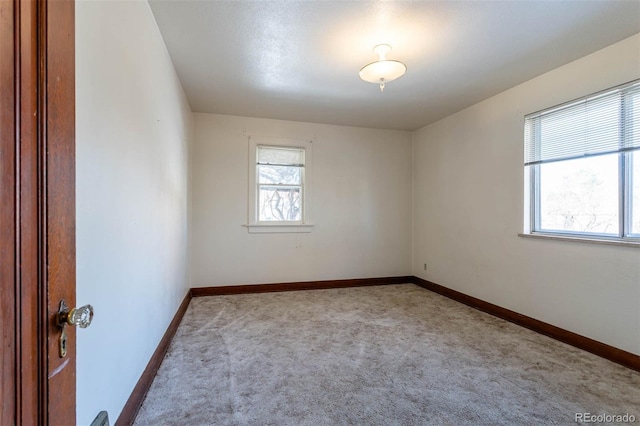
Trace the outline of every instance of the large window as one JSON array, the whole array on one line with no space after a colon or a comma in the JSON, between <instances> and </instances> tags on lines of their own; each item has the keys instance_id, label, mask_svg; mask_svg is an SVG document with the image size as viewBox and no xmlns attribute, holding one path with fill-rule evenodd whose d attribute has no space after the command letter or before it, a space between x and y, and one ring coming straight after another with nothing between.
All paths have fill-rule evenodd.
<instances>
[{"instance_id":1,"label":"large window","mask_svg":"<svg viewBox=\"0 0 640 426\"><path fill-rule=\"evenodd\" d=\"M525 160L526 194L525 205L530 213L526 231L532 233L569 235L575 237L637 241L640 237L640 80L530 115L525 117Z\"/></svg>"},{"instance_id":2,"label":"large window","mask_svg":"<svg viewBox=\"0 0 640 426\"><path fill-rule=\"evenodd\" d=\"M259 138L251 137L249 141L250 158L249 171L249 232L309 232L310 187L311 175L310 171L311 161L311 141L302 141Z\"/></svg>"}]
</instances>

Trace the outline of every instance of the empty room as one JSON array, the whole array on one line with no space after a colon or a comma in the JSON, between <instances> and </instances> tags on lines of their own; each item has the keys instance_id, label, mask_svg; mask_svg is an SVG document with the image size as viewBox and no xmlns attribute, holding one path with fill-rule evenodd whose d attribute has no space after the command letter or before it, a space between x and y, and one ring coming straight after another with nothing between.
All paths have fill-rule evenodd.
<instances>
[{"instance_id":1,"label":"empty room","mask_svg":"<svg viewBox=\"0 0 640 426\"><path fill-rule=\"evenodd\" d=\"M201 1L178 0L14 1L0 2L2 27L0 165L3 350L0 424L119 425L431 425L633 424L640 421L640 1Z\"/></svg>"}]
</instances>

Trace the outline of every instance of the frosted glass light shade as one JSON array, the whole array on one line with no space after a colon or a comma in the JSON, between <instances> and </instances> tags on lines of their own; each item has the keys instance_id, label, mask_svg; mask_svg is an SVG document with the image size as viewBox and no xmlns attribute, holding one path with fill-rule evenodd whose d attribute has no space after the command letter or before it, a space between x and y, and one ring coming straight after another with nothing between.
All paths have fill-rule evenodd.
<instances>
[{"instance_id":1,"label":"frosted glass light shade","mask_svg":"<svg viewBox=\"0 0 640 426\"><path fill-rule=\"evenodd\" d=\"M393 60L387 60L386 56L392 49L390 45L385 44L381 44L374 47L373 52L378 55L378 61L369 64L365 66L360 70L359 75L361 79L367 82L380 84L379 85L381 92L384 91L385 85L386 83L394 80L404 75L407 69L406 65L401 62Z\"/></svg>"},{"instance_id":2,"label":"frosted glass light shade","mask_svg":"<svg viewBox=\"0 0 640 426\"><path fill-rule=\"evenodd\" d=\"M369 64L365 66L360 70L359 75L362 80L372 83L390 82L404 75L407 69L406 65L401 62L393 60L381 60Z\"/></svg>"}]
</instances>

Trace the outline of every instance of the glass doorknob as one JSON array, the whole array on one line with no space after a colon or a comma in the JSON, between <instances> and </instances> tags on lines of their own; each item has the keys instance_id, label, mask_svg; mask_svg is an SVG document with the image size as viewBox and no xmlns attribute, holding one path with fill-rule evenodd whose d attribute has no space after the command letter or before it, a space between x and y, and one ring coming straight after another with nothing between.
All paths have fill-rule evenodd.
<instances>
[{"instance_id":1,"label":"glass doorknob","mask_svg":"<svg viewBox=\"0 0 640 426\"><path fill-rule=\"evenodd\" d=\"M64 299L60 301L59 310L56 316L56 323L61 331L59 339L59 355L61 359L67 356L67 335L66 328L67 324L78 326L81 328L86 328L91 324L94 313L93 307L91 305L87 305L69 310L69 309Z\"/></svg>"},{"instance_id":2,"label":"glass doorknob","mask_svg":"<svg viewBox=\"0 0 640 426\"><path fill-rule=\"evenodd\" d=\"M61 300L60 307L58 314L58 325L62 326L66 324L73 325L83 328L88 327L92 321L94 313L93 307L91 305L87 305L69 310L64 300Z\"/></svg>"},{"instance_id":3,"label":"glass doorknob","mask_svg":"<svg viewBox=\"0 0 640 426\"><path fill-rule=\"evenodd\" d=\"M86 328L91 324L93 317L94 313L92 305L84 305L84 306L77 308L72 309L68 314L67 322L71 325L75 325L81 328Z\"/></svg>"}]
</instances>

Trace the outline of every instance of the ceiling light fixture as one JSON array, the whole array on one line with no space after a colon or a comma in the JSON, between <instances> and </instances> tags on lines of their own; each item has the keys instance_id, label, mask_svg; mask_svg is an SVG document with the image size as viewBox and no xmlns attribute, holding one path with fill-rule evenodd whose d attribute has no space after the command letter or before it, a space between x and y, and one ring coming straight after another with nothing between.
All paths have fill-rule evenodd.
<instances>
[{"instance_id":1,"label":"ceiling light fixture","mask_svg":"<svg viewBox=\"0 0 640 426\"><path fill-rule=\"evenodd\" d=\"M373 52L378 55L378 61L369 64L365 66L360 70L359 75L361 79L367 82L379 84L381 92L383 91L386 83L394 80L404 75L407 69L406 65L404 63L394 60L386 60L386 54L392 50L391 46L387 44L381 44L373 47Z\"/></svg>"}]
</instances>

